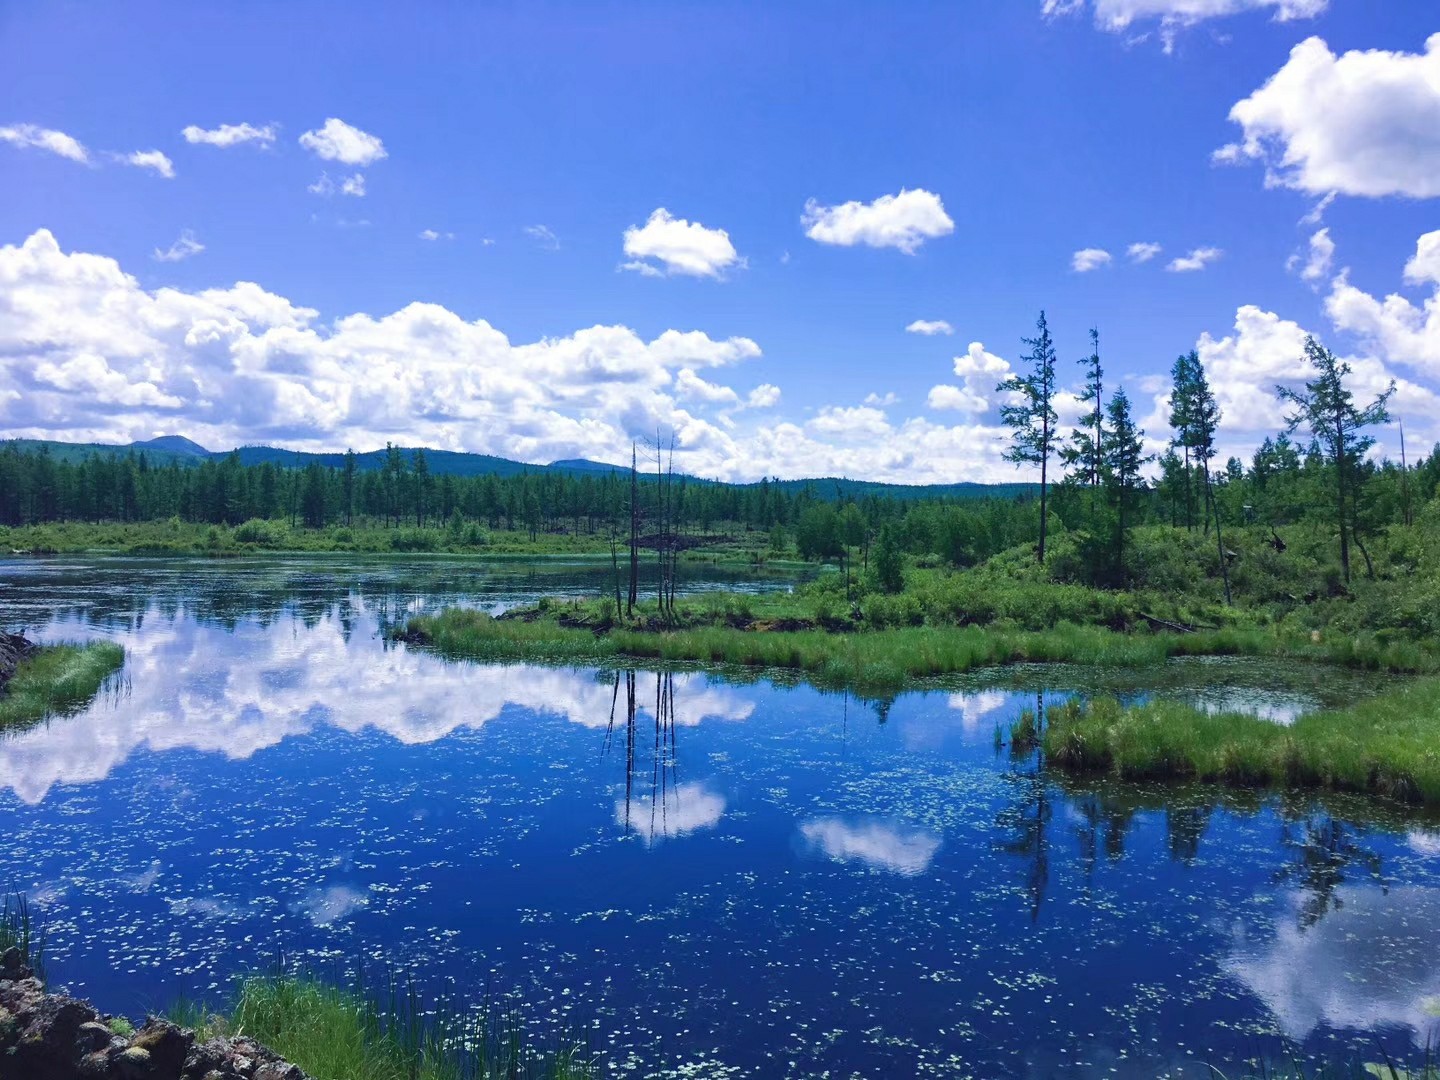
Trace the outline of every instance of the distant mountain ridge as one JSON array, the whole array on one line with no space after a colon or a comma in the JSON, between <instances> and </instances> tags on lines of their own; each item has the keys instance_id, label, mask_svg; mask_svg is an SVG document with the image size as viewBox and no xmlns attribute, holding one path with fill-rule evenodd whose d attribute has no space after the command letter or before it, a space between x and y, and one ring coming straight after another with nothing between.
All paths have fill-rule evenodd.
<instances>
[{"instance_id":1,"label":"distant mountain ridge","mask_svg":"<svg viewBox=\"0 0 1440 1080\"><path fill-rule=\"evenodd\" d=\"M46 449L59 460L77 461L93 454L113 455L144 454L151 463L191 465L236 455L242 464L252 466L267 463L300 469L314 462L329 468L344 467L345 452L302 452L261 445L214 452L183 436L168 435L126 444L72 443L53 440L14 439L3 441L24 450ZM1027 483L988 484L968 481L950 484L911 485L830 477L770 481L774 486L791 492L811 487L820 498L858 498L873 494L900 498L965 498L1012 497L1035 492L1039 485ZM431 475L510 477L526 473L561 473L574 476L596 475L628 471L625 466L585 459L563 459L547 464L531 464L491 455L423 448ZM357 467L365 472L382 468L387 450L376 450L356 454ZM403 446L400 450L407 463L416 448ZM722 482L698 477L686 477L691 482L710 484ZM756 486L752 481L735 487Z\"/></svg>"}]
</instances>

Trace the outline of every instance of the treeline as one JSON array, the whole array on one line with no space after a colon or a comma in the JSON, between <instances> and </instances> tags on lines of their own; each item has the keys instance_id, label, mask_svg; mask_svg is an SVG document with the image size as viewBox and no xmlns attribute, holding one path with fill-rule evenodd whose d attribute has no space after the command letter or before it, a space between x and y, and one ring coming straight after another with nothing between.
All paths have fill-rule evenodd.
<instances>
[{"instance_id":1,"label":"treeline","mask_svg":"<svg viewBox=\"0 0 1440 1080\"><path fill-rule=\"evenodd\" d=\"M284 520L294 527L366 526L428 528L479 525L497 530L592 535L629 532L632 500L642 533L660 525L700 536L720 529L774 530L790 535L810 507L840 501L843 489L820 481L799 489L767 481L743 485L691 481L640 461L634 486L629 471L598 471L591 475L546 470L506 477L434 475L422 450L406 451L390 446L381 469L361 470L355 453L346 453L342 467L328 467L315 462L297 469L270 462L245 466L236 454L185 465L172 459L157 465L141 451L117 455L96 453L74 462L59 460L45 448L23 448L12 442L0 444L0 525L19 526L57 522L130 523L176 519L193 523L235 526L251 520ZM869 495L845 504L870 527L901 514L910 500L886 495ZM945 496L938 504L989 505L990 500ZM997 520L1014 514L1011 500L997 500ZM996 526L1007 541L1024 533L1022 528Z\"/></svg>"}]
</instances>

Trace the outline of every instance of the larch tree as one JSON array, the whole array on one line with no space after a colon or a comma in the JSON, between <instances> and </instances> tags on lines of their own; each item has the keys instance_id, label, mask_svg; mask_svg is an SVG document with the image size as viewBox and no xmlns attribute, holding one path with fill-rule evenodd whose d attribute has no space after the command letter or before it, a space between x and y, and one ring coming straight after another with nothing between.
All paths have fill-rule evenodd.
<instances>
[{"instance_id":1,"label":"larch tree","mask_svg":"<svg viewBox=\"0 0 1440 1080\"><path fill-rule=\"evenodd\" d=\"M1011 429L1011 442L1004 454L1005 459L1017 465L1037 466L1040 471L1040 519L1037 561L1044 563L1047 528L1048 464L1054 451L1055 429L1058 419L1053 407L1055 384L1055 350L1043 309L1037 321L1036 337L1022 339L1031 351L1021 359L1029 364L1028 372L1015 374L997 386L997 392L1019 396L1017 401L1001 405L1001 421Z\"/></svg>"},{"instance_id":2,"label":"larch tree","mask_svg":"<svg viewBox=\"0 0 1440 1080\"><path fill-rule=\"evenodd\" d=\"M1108 430L1102 449L1102 474L1117 515L1115 565L1122 584L1125 576L1124 565L1125 545L1135 499L1142 486L1141 470L1151 459L1143 450L1144 431L1136 426L1129 397L1122 388L1116 391L1106 406Z\"/></svg>"},{"instance_id":3,"label":"larch tree","mask_svg":"<svg viewBox=\"0 0 1440 1080\"><path fill-rule=\"evenodd\" d=\"M1207 516L1213 519L1226 605L1232 601L1228 570L1228 560L1221 533L1221 520L1218 503L1214 496L1210 464L1215 454L1215 440L1221 413L1208 381L1203 365L1197 352L1193 351L1185 357L1187 386L1187 428L1184 433L1185 446L1202 472Z\"/></svg>"},{"instance_id":4,"label":"larch tree","mask_svg":"<svg viewBox=\"0 0 1440 1080\"><path fill-rule=\"evenodd\" d=\"M1103 397L1103 373L1098 348L1098 329L1092 328L1090 332L1091 353L1080 361L1085 370L1084 387L1078 399L1087 408L1078 420L1079 426L1073 430L1068 444L1061 451L1062 460L1071 468L1071 479L1089 488L1093 511L1095 494L1101 487L1105 463L1105 403Z\"/></svg>"},{"instance_id":5,"label":"larch tree","mask_svg":"<svg viewBox=\"0 0 1440 1080\"><path fill-rule=\"evenodd\" d=\"M1365 408L1358 408L1346 381L1352 368L1312 337L1306 337L1304 359L1315 372L1315 378L1305 383L1303 392L1282 385L1275 388L1281 400L1297 407L1287 418L1287 431L1292 432L1303 425L1308 428L1334 472L1335 492L1335 516L1338 529L1342 572L1347 586L1351 578L1349 543L1355 527L1353 519L1363 475L1358 465L1376 440L1364 430L1388 422L1387 402L1396 390L1394 381Z\"/></svg>"}]
</instances>

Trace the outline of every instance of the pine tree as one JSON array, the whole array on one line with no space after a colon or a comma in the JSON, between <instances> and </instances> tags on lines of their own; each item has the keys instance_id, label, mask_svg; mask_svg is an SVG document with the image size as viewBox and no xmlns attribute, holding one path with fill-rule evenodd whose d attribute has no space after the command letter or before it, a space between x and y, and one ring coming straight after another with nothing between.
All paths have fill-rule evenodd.
<instances>
[{"instance_id":1,"label":"pine tree","mask_svg":"<svg viewBox=\"0 0 1440 1080\"><path fill-rule=\"evenodd\" d=\"M1012 430L1011 443L1004 453L1004 459L1018 465L1038 466L1040 470L1040 519L1037 561L1044 563L1047 528L1048 464L1054 448L1054 430L1058 419L1052 404L1055 382L1055 351L1043 309L1037 321L1036 337L1021 339L1032 351L1021 359L1030 364L1029 373L1013 375L997 386L997 392L1019 395L1019 402L1001 405L1001 420Z\"/></svg>"}]
</instances>

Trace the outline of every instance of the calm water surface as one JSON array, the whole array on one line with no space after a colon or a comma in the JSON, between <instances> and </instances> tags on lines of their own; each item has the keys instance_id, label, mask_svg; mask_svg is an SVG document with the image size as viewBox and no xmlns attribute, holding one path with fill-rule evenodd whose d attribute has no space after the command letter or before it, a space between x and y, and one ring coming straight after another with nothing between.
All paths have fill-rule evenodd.
<instances>
[{"instance_id":1,"label":"calm water surface","mask_svg":"<svg viewBox=\"0 0 1440 1080\"><path fill-rule=\"evenodd\" d=\"M129 650L121 679L85 712L0 741L0 883L39 899L51 925L51 977L116 1012L224 992L234 974L271 963L278 951L338 970L382 963L410 967L424 990L481 997L486 985L520 989L535 1022L587 1028L616 1071L712 1076L1194 1076L1292 1040L1312 1056L1341 1058L1379 1033L1393 1049L1435 1038L1440 996L1440 827L1362 803L1071 782L994 751L993 732L1025 708L1092 691L1173 695L1213 708L1245 708L1279 721L1374 690L1374 682L1297 667L1232 661L1175 663L1158 672L1091 675L1061 667L982 673L879 704L773 683L705 675L448 664L420 650L386 646L380 627L409 611L461 602L494 609L545 594L599 592L605 573L583 566L292 559L233 563L115 559L0 562L0 624L27 626L44 640L113 636ZM689 587L736 586L701 571ZM750 580L746 588L785 588L784 579Z\"/></svg>"}]
</instances>

